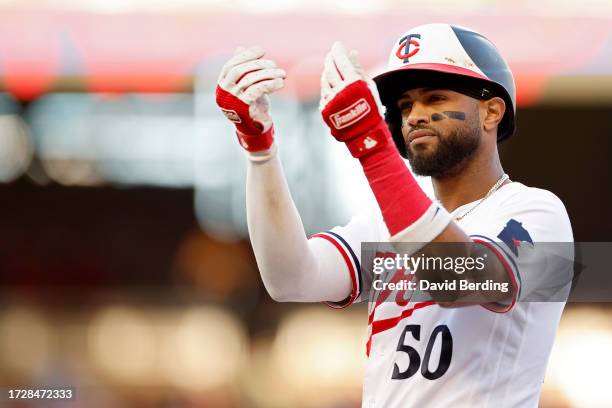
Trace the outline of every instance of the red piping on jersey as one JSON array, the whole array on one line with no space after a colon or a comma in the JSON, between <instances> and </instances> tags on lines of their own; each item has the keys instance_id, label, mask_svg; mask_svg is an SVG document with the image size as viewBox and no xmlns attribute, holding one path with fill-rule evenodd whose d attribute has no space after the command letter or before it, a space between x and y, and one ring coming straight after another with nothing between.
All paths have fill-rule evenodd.
<instances>
[{"instance_id":1,"label":"red piping on jersey","mask_svg":"<svg viewBox=\"0 0 612 408\"><path fill-rule=\"evenodd\" d=\"M481 306L490 311L497 313L505 313L511 310L516 302L517 295L519 290L517 281L512 268L501 252L497 250L494 245L488 242L480 240L475 239L472 241L483 245L490 249L498 258L502 263L505 269L509 275L512 283L513 289L512 303L505 309L501 310L497 310L493 308L489 307L485 304L480 304Z\"/></svg>"},{"instance_id":2,"label":"red piping on jersey","mask_svg":"<svg viewBox=\"0 0 612 408\"><path fill-rule=\"evenodd\" d=\"M366 352L367 356L369 356L371 345L373 335L383 332L392 328L398 325L400 321L407 317L411 316L415 310L421 309L436 304L434 301L428 301L426 302L422 302L416 303L413 307L403 310L401 314L395 317L380 320L372 322L372 327L370 335L368 341L366 345Z\"/></svg>"},{"instance_id":3,"label":"red piping on jersey","mask_svg":"<svg viewBox=\"0 0 612 408\"><path fill-rule=\"evenodd\" d=\"M390 296L393 291L388 291L388 290L382 293L384 294L378 296L374 307L372 311L368 317L368 325L372 324L374 317L376 309L379 305L388 300ZM412 291L410 298L407 300L402 300L403 304L400 304L397 299L399 293L395 293L395 302L401 307L406 306L411 300L414 293ZM399 281L401 275L395 274L391 282L396 282L396 276ZM415 274L411 274L411 282L416 276Z\"/></svg>"},{"instance_id":4,"label":"red piping on jersey","mask_svg":"<svg viewBox=\"0 0 612 408\"><path fill-rule=\"evenodd\" d=\"M344 260L348 267L351 280L352 289L351 293L347 299L342 301L338 303L334 302L324 302L329 306L336 309L343 308L347 307L353 303L357 296L357 291L356 272L355 268L350 259L349 255L340 243L339 243L333 238L329 236L322 233L319 233L312 236L311 238L322 238L333 244L337 248Z\"/></svg>"}]
</instances>

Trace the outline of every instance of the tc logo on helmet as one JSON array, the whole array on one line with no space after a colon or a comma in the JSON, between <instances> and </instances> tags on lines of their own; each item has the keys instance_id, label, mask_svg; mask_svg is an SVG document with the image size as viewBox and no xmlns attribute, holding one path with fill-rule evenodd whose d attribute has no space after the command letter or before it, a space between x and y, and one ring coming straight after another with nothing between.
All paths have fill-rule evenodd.
<instances>
[{"instance_id":1,"label":"tc logo on helmet","mask_svg":"<svg viewBox=\"0 0 612 408\"><path fill-rule=\"evenodd\" d=\"M399 45L395 55L399 58L403 60L403 64L409 62L409 58L415 55L420 49L420 43L412 38L420 39L422 35L418 34L410 34L403 37L399 40ZM415 47L411 49L411 45Z\"/></svg>"}]
</instances>

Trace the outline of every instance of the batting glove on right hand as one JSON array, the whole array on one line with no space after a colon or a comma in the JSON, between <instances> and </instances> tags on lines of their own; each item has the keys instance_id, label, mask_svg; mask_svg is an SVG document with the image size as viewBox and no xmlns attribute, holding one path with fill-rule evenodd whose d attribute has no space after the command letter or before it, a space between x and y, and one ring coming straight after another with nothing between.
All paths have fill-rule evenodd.
<instances>
[{"instance_id":1,"label":"batting glove on right hand","mask_svg":"<svg viewBox=\"0 0 612 408\"><path fill-rule=\"evenodd\" d=\"M268 150L273 142L273 126L268 95L280 89L284 86L285 71L277 67L272 60L262 58L265 52L261 47L254 47L247 49L238 49L234 56L223 66L216 89L216 102L227 118L235 124L239 141L242 147L250 152L258 152Z\"/></svg>"}]
</instances>

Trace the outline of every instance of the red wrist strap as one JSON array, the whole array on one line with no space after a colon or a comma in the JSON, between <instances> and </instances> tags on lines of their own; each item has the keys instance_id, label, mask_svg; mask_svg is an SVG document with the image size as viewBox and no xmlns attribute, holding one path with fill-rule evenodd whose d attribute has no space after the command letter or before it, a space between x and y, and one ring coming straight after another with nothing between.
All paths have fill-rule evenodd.
<instances>
[{"instance_id":1,"label":"red wrist strap","mask_svg":"<svg viewBox=\"0 0 612 408\"><path fill-rule=\"evenodd\" d=\"M363 135L354 138L345 142L352 156L356 158L360 158L384 147L389 143L388 129L385 122L381 121L373 130Z\"/></svg>"},{"instance_id":2,"label":"red wrist strap","mask_svg":"<svg viewBox=\"0 0 612 408\"><path fill-rule=\"evenodd\" d=\"M252 135L245 134L236 129L236 132L240 145L245 149L250 152L255 152L269 149L273 143L274 137L274 127L272 126L267 132L259 134Z\"/></svg>"}]
</instances>

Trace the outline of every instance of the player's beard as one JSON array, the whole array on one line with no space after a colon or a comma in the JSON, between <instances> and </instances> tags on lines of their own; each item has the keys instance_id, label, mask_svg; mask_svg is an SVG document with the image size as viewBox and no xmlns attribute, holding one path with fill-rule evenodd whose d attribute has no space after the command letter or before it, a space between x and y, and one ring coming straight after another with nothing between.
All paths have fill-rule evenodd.
<instances>
[{"instance_id":1,"label":"player's beard","mask_svg":"<svg viewBox=\"0 0 612 408\"><path fill-rule=\"evenodd\" d=\"M416 175L429 176L437 178L451 175L458 172L480 146L481 138L478 120L471 114L462 125L454 128L447 135L442 135L435 129L428 127L422 127L435 133L437 139L437 147L432 151L429 149L413 149L407 143L406 148L407 156L413 171Z\"/></svg>"}]
</instances>

